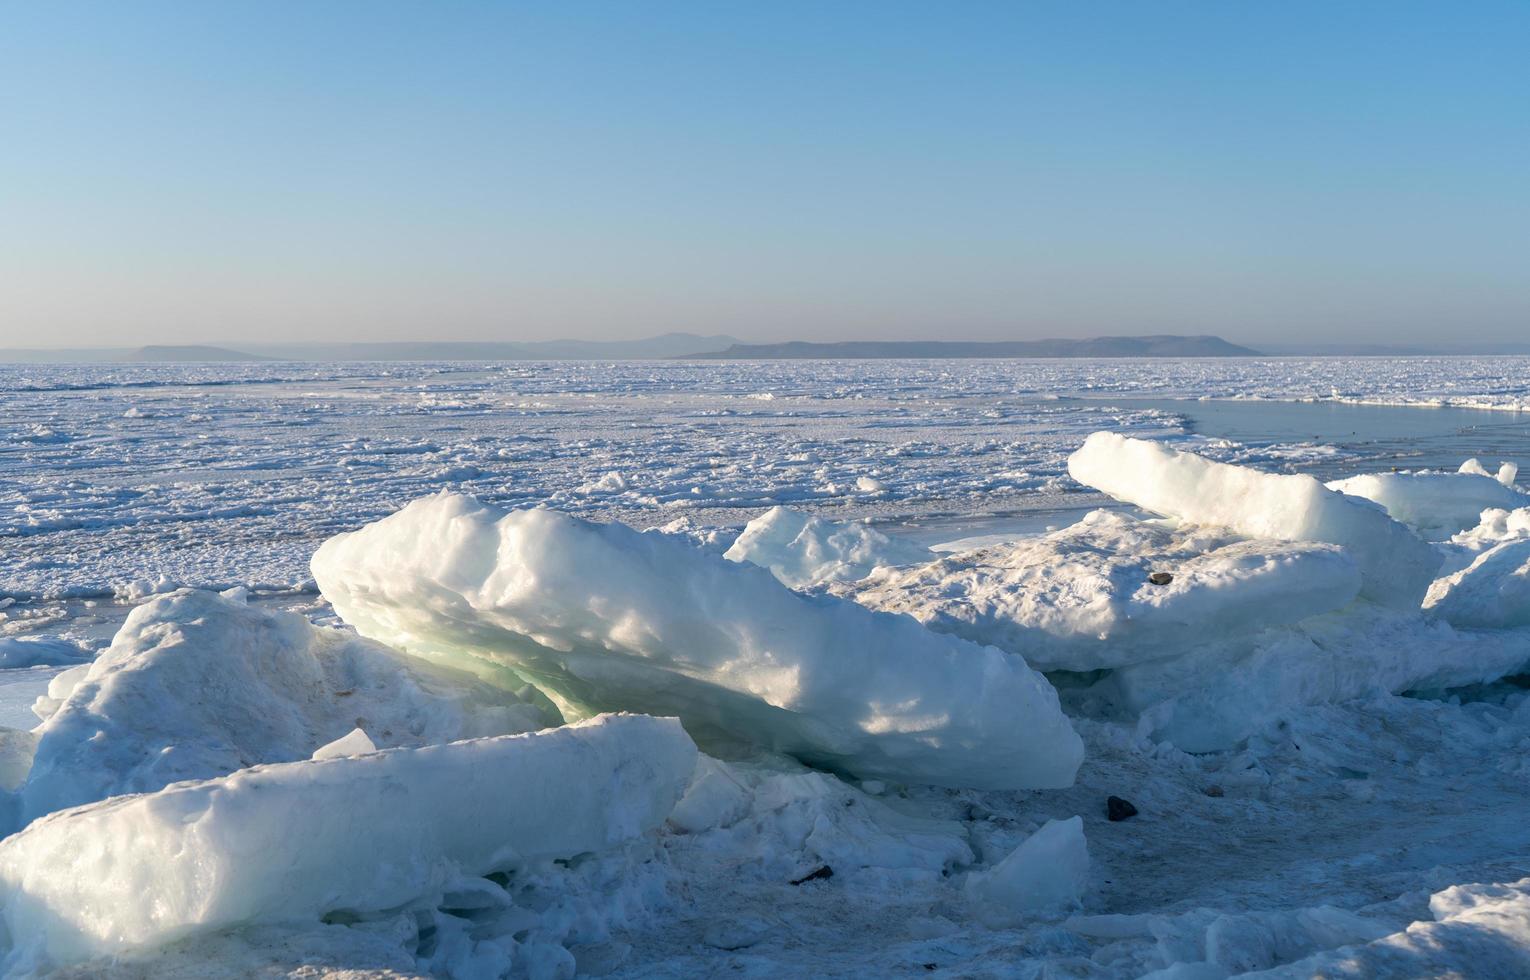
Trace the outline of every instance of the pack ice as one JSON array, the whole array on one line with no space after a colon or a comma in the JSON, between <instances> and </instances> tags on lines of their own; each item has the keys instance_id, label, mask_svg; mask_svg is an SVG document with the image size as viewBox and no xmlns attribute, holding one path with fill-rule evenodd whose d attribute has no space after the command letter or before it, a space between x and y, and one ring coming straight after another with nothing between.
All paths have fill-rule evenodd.
<instances>
[{"instance_id":1,"label":"pack ice","mask_svg":"<svg viewBox=\"0 0 1530 980\"><path fill-rule=\"evenodd\" d=\"M534 862L607 849L658 827L679 799L697 763L695 747L675 720L632 716L607 716L540 733L479 739L325 760L256 766L211 780L178 783L153 793L117 797L52 814L0 842L0 878L9 951L3 963L6 976L167 943L198 933L262 923L311 922L335 913L352 920L413 904L431 904L462 878L514 870Z\"/></svg>"},{"instance_id":2,"label":"pack ice","mask_svg":"<svg viewBox=\"0 0 1530 980\"><path fill-rule=\"evenodd\" d=\"M327 541L312 558L314 579L340 615L363 635L412 654L468 668L483 660L510 666L573 712L623 710L679 716L696 736L728 735L856 776L953 787L1042 788L1069 786L1082 757L1082 744L1063 714L1054 688L1016 656L928 630L910 617L871 611L849 600L795 593L763 569L707 553L672 535L642 534L617 523L598 525L542 509L506 512L461 495L443 494L414 502L386 519Z\"/></svg>"},{"instance_id":3,"label":"pack ice","mask_svg":"<svg viewBox=\"0 0 1530 980\"><path fill-rule=\"evenodd\" d=\"M1322 543L1249 540L1224 528L1173 527L1105 510L1092 512L1076 524L1038 538L961 552L912 569L887 570L841 592L872 608L909 613L932 628L1021 655L1037 669L1083 671L1117 667L1180 655L1193 642L1246 636L1270 626L1292 623L1349 604L1361 586L1356 563L1339 547ZM1155 572L1170 576L1167 582L1154 582Z\"/></svg>"},{"instance_id":4,"label":"pack ice","mask_svg":"<svg viewBox=\"0 0 1530 980\"><path fill-rule=\"evenodd\" d=\"M1443 559L1423 540L1372 502L1327 488L1309 475L1269 474L1176 451L1160 443L1125 437L1115 433L1095 432L1068 460L1069 473L1078 481L1143 509L1194 524L1226 527L1253 538L1330 543L1341 547L1355 560L1361 575L1360 595L1375 601L1405 608L1418 608Z\"/></svg>"},{"instance_id":5,"label":"pack ice","mask_svg":"<svg viewBox=\"0 0 1530 980\"><path fill-rule=\"evenodd\" d=\"M1433 540L1447 537L1475 526L1486 509L1513 510L1530 506L1530 495L1521 492L1512 484L1517 471L1506 464L1497 477L1488 475L1480 466L1471 469L1472 459L1457 473L1414 472L1365 474L1331 482L1327 486L1331 489L1370 500L1382 506L1390 516Z\"/></svg>"}]
</instances>

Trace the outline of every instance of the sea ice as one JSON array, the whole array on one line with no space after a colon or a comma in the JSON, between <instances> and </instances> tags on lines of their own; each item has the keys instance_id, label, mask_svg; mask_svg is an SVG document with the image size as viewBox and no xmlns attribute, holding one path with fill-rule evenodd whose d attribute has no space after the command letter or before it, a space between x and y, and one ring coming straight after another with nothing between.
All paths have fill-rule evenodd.
<instances>
[{"instance_id":1,"label":"sea ice","mask_svg":"<svg viewBox=\"0 0 1530 980\"><path fill-rule=\"evenodd\" d=\"M1432 585L1426 601L1426 608L1433 614L1458 627L1489 629L1530 627L1530 539L1507 541L1479 554L1468 567L1438 580ZM1530 647L1530 636L1525 641Z\"/></svg>"},{"instance_id":2,"label":"sea ice","mask_svg":"<svg viewBox=\"0 0 1530 980\"><path fill-rule=\"evenodd\" d=\"M339 614L361 633L406 652L458 665L489 661L510 666L571 710L628 710L679 716L698 737L720 732L860 777L958 787L1041 788L1070 785L1082 757L1082 744L1063 714L1052 686L1016 656L930 631L909 617L873 612L847 600L793 593L764 569L724 560L671 535L639 533L617 523L598 525L546 510L503 511L461 495L442 494L416 501L386 520L328 540L312 558L314 577Z\"/></svg>"},{"instance_id":3,"label":"sea ice","mask_svg":"<svg viewBox=\"0 0 1530 980\"><path fill-rule=\"evenodd\" d=\"M916 564L931 560L930 550L909 542L892 539L861 523L838 524L778 506L751 520L724 555L730 560L750 562L770 570L783 583L798 590L829 582L848 582L863 579L879 567Z\"/></svg>"},{"instance_id":4,"label":"sea ice","mask_svg":"<svg viewBox=\"0 0 1530 980\"><path fill-rule=\"evenodd\" d=\"M1304 542L1246 540L1223 529L1167 526L1104 510L1091 512L1075 525L1040 537L957 553L915 568L883 571L858 585L835 590L873 608L910 614L932 628L1019 654L1036 669L1088 671L1180 655L1191 645L1246 636L1270 626L1290 623L1344 606L1355 598L1361 582L1354 562L1336 546ZM1149 578L1155 573L1168 573L1170 580L1159 585Z\"/></svg>"},{"instance_id":5,"label":"sea ice","mask_svg":"<svg viewBox=\"0 0 1530 980\"><path fill-rule=\"evenodd\" d=\"M1125 667L1099 682L1101 690L1115 692L1123 706L1140 716L1139 729L1188 751L1207 752L1230 749L1248 735L1278 723L1302 706L1422 690L1438 690L1490 682L1530 665L1530 635L1508 631L1457 630L1442 620L1431 621L1419 613L1360 603L1342 611L1313 617L1291 626L1272 628L1242 641L1215 642L1192 648L1181 657Z\"/></svg>"},{"instance_id":6,"label":"sea ice","mask_svg":"<svg viewBox=\"0 0 1530 980\"><path fill-rule=\"evenodd\" d=\"M535 862L599 851L658 828L680 796L697 762L694 746L675 720L635 716L604 716L584 723L533 734L479 739L344 758L257 766L212 780L180 783L151 794L123 796L51 814L0 843L0 887L3 891L7 975L166 943L198 933L261 923L313 922L332 914L351 919L436 900L462 877L514 871Z\"/></svg>"},{"instance_id":7,"label":"sea ice","mask_svg":"<svg viewBox=\"0 0 1530 980\"><path fill-rule=\"evenodd\" d=\"M0 637L0 669L16 669L45 666L73 665L89 659L90 653L78 645L67 640L26 637Z\"/></svg>"},{"instance_id":8,"label":"sea ice","mask_svg":"<svg viewBox=\"0 0 1530 980\"><path fill-rule=\"evenodd\" d=\"M1451 543L1479 552L1505 541L1530 539L1530 506L1511 510L1493 508L1482 511L1478 525L1451 536Z\"/></svg>"},{"instance_id":9,"label":"sea ice","mask_svg":"<svg viewBox=\"0 0 1530 980\"><path fill-rule=\"evenodd\" d=\"M180 780L213 778L254 764L308 759L314 751L359 726L382 747L408 746L527 731L554 722L539 709L466 675L427 664L341 631L314 627L300 615L264 609L212 593L187 591L154 599L131 612L109 647L93 662L53 679L56 708L37 729L37 750L29 777L20 790L23 821L49 812L122 794L150 792Z\"/></svg>"},{"instance_id":10,"label":"sea ice","mask_svg":"<svg viewBox=\"0 0 1530 980\"><path fill-rule=\"evenodd\" d=\"M1341 546L1356 560L1362 579L1361 596L1400 607L1418 607L1442 560L1433 548L1372 503L1328 489L1309 475L1269 474L1176 451L1159 443L1129 438L1108 432L1095 432L1069 460L1069 473L1078 481L1153 512L1195 524L1224 526L1251 537L1323 542Z\"/></svg>"},{"instance_id":11,"label":"sea ice","mask_svg":"<svg viewBox=\"0 0 1530 980\"><path fill-rule=\"evenodd\" d=\"M1391 517L1406 524L1430 540L1443 539L1477 525L1483 511L1489 509L1510 510L1530 506L1530 496L1502 483L1493 476L1468 472L1448 473L1417 472L1365 474L1327 483L1330 489L1370 500L1384 507Z\"/></svg>"}]
</instances>

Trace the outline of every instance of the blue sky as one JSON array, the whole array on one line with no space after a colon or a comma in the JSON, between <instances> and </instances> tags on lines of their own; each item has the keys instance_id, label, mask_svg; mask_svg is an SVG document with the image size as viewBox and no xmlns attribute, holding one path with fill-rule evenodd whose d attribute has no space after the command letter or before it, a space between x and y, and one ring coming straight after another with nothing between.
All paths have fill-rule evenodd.
<instances>
[{"instance_id":1,"label":"blue sky","mask_svg":"<svg viewBox=\"0 0 1530 980\"><path fill-rule=\"evenodd\" d=\"M370 0L0 3L0 346L321 340L615 338L682 330L758 339L1003 338L1204 331L1246 341L1524 341L1530 334L1530 4L1522 2L901 2L491 3Z\"/></svg>"}]
</instances>

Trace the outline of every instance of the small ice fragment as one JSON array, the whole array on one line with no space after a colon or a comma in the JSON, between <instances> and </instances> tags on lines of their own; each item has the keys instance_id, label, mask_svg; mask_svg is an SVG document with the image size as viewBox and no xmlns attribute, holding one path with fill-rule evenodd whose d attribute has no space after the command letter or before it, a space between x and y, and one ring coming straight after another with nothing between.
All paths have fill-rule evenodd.
<instances>
[{"instance_id":1,"label":"small ice fragment","mask_svg":"<svg viewBox=\"0 0 1530 980\"><path fill-rule=\"evenodd\" d=\"M1077 816L1064 820L1051 820L990 870L970 874L965 887L967 897L977 908L978 916L994 924L1011 924L1028 915L1065 911L1078 903L1087 884L1089 857L1081 818Z\"/></svg>"},{"instance_id":2,"label":"small ice fragment","mask_svg":"<svg viewBox=\"0 0 1530 980\"><path fill-rule=\"evenodd\" d=\"M313 761L361 755L377 751L377 747L362 728L357 727L347 734L315 750L311 757Z\"/></svg>"},{"instance_id":3,"label":"small ice fragment","mask_svg":"<svg viewBox=\"0 0 1530 980\"><path fill-rule=\"evenodd\" d=\"M1468 459L1462 463L1457 472L1461 474L1477 475L1482 476L1490 476L1489 472L1477 458L1473 457Z\"/></svg>"}]
</instances>

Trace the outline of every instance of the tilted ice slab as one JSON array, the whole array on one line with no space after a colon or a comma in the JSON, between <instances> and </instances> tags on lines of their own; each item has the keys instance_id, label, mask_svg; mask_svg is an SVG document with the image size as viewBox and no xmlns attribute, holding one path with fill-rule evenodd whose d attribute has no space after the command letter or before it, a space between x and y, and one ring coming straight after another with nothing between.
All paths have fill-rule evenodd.
<instances>
[{"instance_id":1,"label":"tilted ice slab","mask_svg":"<svg viewBox=\"0 0 1530 980\"><path fill-rule=\"evenodd\" d=\"M932 628L1020 654L1037 669L1082 671L1115 667L1178 655L1192 642L1247 636L1269 626L1290 623L1346 605L1357 595L1361 580L1354 562L1338 547L1318 543L1244 540L1223 530L1188 526L1175 529L1104 510L1090 513L1075 525L1038 538L960 553L911 569L881 572L865 582L837 590L872 608L911 614ZM1173 580L1161 586L1148 580L1153 572L1168 572Z\"/></svg>"},{"instance_id":2,"label":"tilted ice slab","mask_svg":"<svg viewBox=\"0 0 1530 980\"><path fill-rule=\"evenodd\" d=\"M90 658L90 654L85 649L67 640L24 637L0 637L0 669L20 669L38 666L53 666L77 664Z\"/></svg>"},{"instance_id":3,"label":"tilted ice slab","mask_svg":"<svg viewBox=\"0 0 1530 980\"><path fill-rule=\"evenodd\" d=\"M179 780L211 778L256 764L307 759L317 749L360 726L379 747L411 746L527 731L554 722L537 709L468 675L427 664L339 630L316 628L298 614L261 609L215 593L190 591L157 598L132 610L108 648L94 662L59 678L61 702L47 706L49 716L37 730L37 748L28 779L19 791L24 822L45 813L126 793L151 792Z\"/></svg>"},{"instance_id":4,"label":"tilted ice slab","mask_svg":"<svg viewBox=\"0 0 1530 980\"><path fill-rule=\"evenodd\" d=\"M751 520L724 555L730 560L750 562L770 570L783 583L794 588L805 588L829 582L851 582L865 578L878 568L929 562L932 552L911 542L894 540L863 524L838 524L778 506Z\"/></svg>"},{"instance_id":5,"label":"tilted ice slab","mask_svg":"<svg viewBox=\"0 0 1530 980\"><path fill-rule=\"evenodd\" d=\"M1530 627L1530 540L1509 540L1482 553L1466 568L1434 582L1426 599L1426 609L1455 626L1486 629Z\"/></svg>"},{"instance_id":6,"label":"tilted ice slab","mask_svg":"<svg viewBox=\"0 0 1530 980\"><path fill-rule=\"evenodd\" d=\"M1050 820L992 868L971 873L964 884L964 891L980 919L994 926L1016 925L1028 918L1077 906L1086 889L1090 862L1082 819L1076 816L1064 820Z\"/></svg>"},{"instance_id":7,"label":"tilted ice slab","mask_svg":"<svg viewBox=\"0 0 1530 980\"><path fill-rule=\"evenodd\" d=\"M1530 506L1530 496L1489 476L1472 472L1442 473L1417 472L1365 474L1328 483L1330 489L1370 500L1384 507L1389 515L1432 540L1443 539L1477 525L1483 511L1489 509L1511 510Z\"/></svg>"},{"instance_id":8,"label":"tilted ice slab","mask_svg":"<svg viewBox=\"0 0 1530 980\"><path fill-rule=\"evenodd\" d=\"M311 562L315 580L340 615L363 634L408 652L458 665L484 659L511 666L566 705L680 716L693 733L724 733L855 775L955 787L1047 788L1071 785L1083 751L1050 685L1016 656L930 631L908 617L873 612L848 600L795 594L763 569L705 553L669 535L641 534L619 524L597 525L542 509L505 512L464 496L444 494L414 502L392 517L325 542Z\"/></svg>"},{"instance_id":9,"label":"tilted ice slab","mask_svg":"<svg viewBox=\"0 0 1530 980\"><path fill-rule=\"evenodd\" d=\"M353 757L260 766L208 781L180 783L152 794L120 797L48 815L0 843L0 898L11 949L2 966L7 975L170 942L193 934L247 924L316 921L327 913L366 914L431 900L458 875L482 875L536 861L598 851L658 828L682 794L697 762L696 748L674 719L609 715L581 724L534 734L481 739Z\"/></svg>"},{"instance_id":10,"label":"tilted ice slab","mask_svg":"<svg viewBox=\"0 0 1530 980\"><path fill-rule=\"evenodd\" d=\"M1250 537L1325 542L1341 546L1355 559L1361 574L1361 596L1399 607L1418 607L1442 559L1428 544L1369 502L1328 489L1311 476L1269 474L1176 451L1156 442L1133 439L1108 432L1095 432L1069 460L1069 473L1075 480L1150 511L1196 524L1225 526Z\"/></svg>"}]
</instances>

